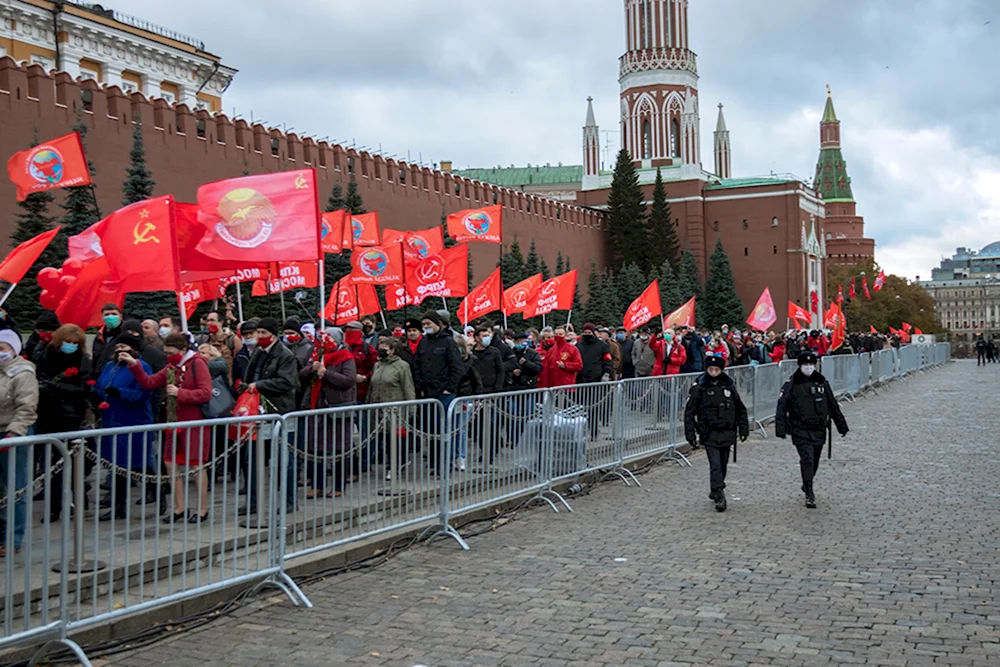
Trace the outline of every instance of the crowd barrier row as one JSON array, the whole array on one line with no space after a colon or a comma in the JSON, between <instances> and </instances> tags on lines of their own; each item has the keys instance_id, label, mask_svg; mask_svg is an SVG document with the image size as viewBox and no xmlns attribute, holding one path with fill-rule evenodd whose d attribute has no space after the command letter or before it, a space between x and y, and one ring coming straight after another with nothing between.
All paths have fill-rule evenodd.
<instances>
[{"instance_id":1,"label":"crowd barrier row","mask_svg":"<svg viewBox=\"0 0 1000 667\"><path fill-rule=\"evenodd\" d=\"M304 412L5 439L0 456L0 535L5 546L0 653L23 645L40 646L36 657L55 650L71 651L83 665L91 664L69 634L131 614L238 584L278 587L295 605L312 606L287 572L288 561L405 527L425 527L421 538L450 537L469 548L453 525L458 515L519 498L572 512L557 486L591 472L639 485L625 463L653 455L687 463L678 447L684 444L683 411L687 394L697 374L648 378L481 396L342 407ZM867 390L949 361L948 344L822 358L822 369L838 396L851 399ZM764 424L773 418L780 388L795 370L795 361L728 368L746 405L752 425L765 436ZM28 475L35 467L44 472L34 480Z\"/></svg>"}]
</instances>

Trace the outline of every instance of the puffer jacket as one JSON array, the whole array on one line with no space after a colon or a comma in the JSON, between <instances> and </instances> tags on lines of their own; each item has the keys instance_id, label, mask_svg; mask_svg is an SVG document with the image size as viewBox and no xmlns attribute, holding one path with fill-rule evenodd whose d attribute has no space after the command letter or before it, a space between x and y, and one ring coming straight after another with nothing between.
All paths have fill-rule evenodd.
<instances>
[{"instance_id":1,"label":"puffer jacket","mask_svg":"<svg viewBox=\"0 0 1000 667\"><path fill-rule=\"evenodd\" d=\"M0 363L0 432L8 433L13 436L22 436L27 435L29 428L36 423L39 392L35 366L30 362L20 357L15 357L12 361Z\"/></svg>"}]
</instances>

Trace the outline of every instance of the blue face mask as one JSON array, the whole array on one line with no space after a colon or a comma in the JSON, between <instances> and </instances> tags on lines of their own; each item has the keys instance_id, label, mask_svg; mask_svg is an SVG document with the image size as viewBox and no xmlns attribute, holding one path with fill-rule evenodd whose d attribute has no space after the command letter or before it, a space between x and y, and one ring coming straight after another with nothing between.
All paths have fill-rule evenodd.
<instances>
[{"instance_id":1,"label":"blue face mask","mask_svg":"<svg viewBox=\"0 0 1000 667\"><path fill-rule=\"evenodd\" d=\"M79 345L74 343L63 342L60 347L61 352L68 355L75 353L79 350Z\"/></svg>"},{"instance_id":2,"label":"blue face mask","mask_svg":"<svg viewBox=\"0 0 1000 667\"><path fill-rule=\"evenodd\" d=\"M621 333L617 333L619 334L616 334L616 339L619 341L624 341L625 339L625 334Z\"/></svg>"},{"instance_id":3,"label":"blue face mask","mask_svg":"<svg viewBox=\"0 0 1000 667\"><path fill-rule=\"evenodd\" d=\"M120 325L121 321L120 316L116 315L106 315L102 318L106 327L110 329L116 329Z\"/></svg>"},{"instance_id":4,"label":"blue face mask","mask_svg":"<svg viewBox=\"0 0 1000 667\"><path fill-rule=\"evenodd\" d=\"M518 350L523 350L527 347L526 344L522 343L517 343L513 346Z\"/></svg>"}]
</instances>

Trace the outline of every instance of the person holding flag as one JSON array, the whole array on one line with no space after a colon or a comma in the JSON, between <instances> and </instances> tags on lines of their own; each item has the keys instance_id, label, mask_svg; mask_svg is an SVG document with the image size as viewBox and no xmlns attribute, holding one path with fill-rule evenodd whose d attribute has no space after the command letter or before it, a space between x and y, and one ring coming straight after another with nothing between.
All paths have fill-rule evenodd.
<instances>
[{"instance_id":1,"label":"person holding flag","mask_svg":"<svg viewBox=\"0 0 1000 667\"><path fill-rule=\"evenodd\" d=\"M798 369L782 387L777 404L775 421L776 437L784 439L790 434L799 455L802 481L802 490L806 497L806 508L817 508L813 484L831 420L843 438L850 430L828 380L816 370L819 358L814 351L801 352L798 358Z\"/></svg>"},{"instance_id":2,"label":"person holding flag","mask_svg":"<svg viewBox=\"0 0 1000 667\"><path fill-rule=\"evenodd\" d=\"M744 442L749 434L748 413L734 382L724 371L726 361L720 356L711 356L706 360L707 369L698 379L690 390L684 413L685 437L692 448L696 448L699 438L706 452L710 468L710 491L709 498L715 502L715 508L719 513L727 510L727 500L724 492L727 467L731 447L736 447L737 437Z\"/></svg>"}]
</instances>

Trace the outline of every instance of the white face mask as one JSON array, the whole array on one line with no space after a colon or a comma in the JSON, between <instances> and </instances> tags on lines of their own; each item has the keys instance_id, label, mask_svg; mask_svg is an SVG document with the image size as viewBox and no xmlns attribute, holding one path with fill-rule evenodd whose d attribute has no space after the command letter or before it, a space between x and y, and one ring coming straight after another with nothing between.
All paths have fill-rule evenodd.
<instances>
[{"instance_id":1,"label":"white face mask","mask_svg":"<svg viewBox=\"0 0 1000 667\"><path fill-rule=\"evenodd\" d=\"M13 360L14 356L11 352L0 352L0 363L5 363Z\"/></svg>"},{"instance_id":2,"label":"white face mask","mask_svg":"<svg viewBox=\"0 0 1000 667\"><path fill-rule=\"evenodd\" d=\"M808 377L815 373L817 367L813 365L803 365L800 369L804 376Z\"/></svg>"},{"instance_id":3,"label":"white face mask","mask_svg":"<svg viewBox=\"0 0 1000 667\"><path fill-rule=\"evenodd\" d=\"M165 338L172 332L172 328L168 326L160 326L158 332L160 338Z\"/></svg>"},{"instance_id":4,"label":"white face mask","mask_svg":"<svg viewBox=\"0 0 1000 667\"><path fill-rule=\"evenodd\" d=\"M430 327L424 327L423 330L423 334L428 336L432 335L436 333L436 330Z\"/></svg>"}]
</instances>

